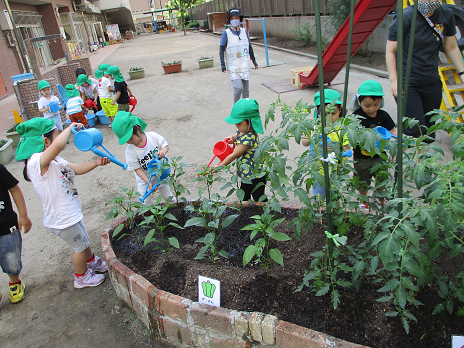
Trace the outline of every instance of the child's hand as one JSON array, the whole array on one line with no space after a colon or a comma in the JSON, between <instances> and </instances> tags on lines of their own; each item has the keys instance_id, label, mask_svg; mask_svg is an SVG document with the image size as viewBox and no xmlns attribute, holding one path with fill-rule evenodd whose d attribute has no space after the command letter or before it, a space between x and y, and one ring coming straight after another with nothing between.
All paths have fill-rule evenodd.
<instances>
[{"instance_id":1,"label":"child's hand","mask_svg":"<svg viewBox=\"0 0 464 348\"><path fill-rule=\"evenodd\" d=\"M154 155L157 155L159 159L163 159L161 158L165 157L166 153L165 152L160 150L161 151L159 151Z\"/></svg>"},{"instance_id":2,"label":"child's hand","mask_svg":"<svg viewBox=\"0 0 464 348\"><path fill-rule=\"evenodd\" d=\"M48 112L51 112L50 106L47 106L46 109Z\"/></svg>"},{"instance_id":3,"label":"child's hand","mask_svg":"<svg viewBox=\"0 0 464 348\"><path fill-rule=\"evenodd\" d=\"M84 125L80 123L76 122L72 122L74 123L71 123L70 128L73 129L71 128L76 127L79 129L77 130L84 128Z\"/></svg>"},{"instance_id":4,"label":"child's hand","mask_svg":"<svg viewBox=\"0 0 464 348\"><path fill-rule=\"evenodd\" d=\"M101 166L106 165L110 163L110 160L106 157L100 157L95 160L95 163L97 166Z\"/></svg>"},{"instance_id":5,"label":"child's hand","mask_svg":"<svg viewBox=\"0 0 464 348\"><path fill-rule=\"evenodd\" d=\"M115 105L115 101L113 100L111 103L111 105Z\"/></svg>"},{"instance_id":6,"label":"child's hand","mask_svg":"<svg viewBox=\"0 0 464 348\"><path fill-rule=\"evenodd\" d=\"M229 136L231 137L226 138L227 143L229 144L233 144L236 142L233 140L233 136Z\"/></svg>"},{"instance_id":7,"label":"child's hand","mask_svg":"<svg viewBox=\"0 0 464 348\"><path fill-rule=\"evenodd\" d=\"M26 216L22 216L20 215L18 222L19 231L21 231L23 227L24 229L24 233L28 233L32 226L32 223L30 219L26 214Z\"/></svg>"}]
</instances>

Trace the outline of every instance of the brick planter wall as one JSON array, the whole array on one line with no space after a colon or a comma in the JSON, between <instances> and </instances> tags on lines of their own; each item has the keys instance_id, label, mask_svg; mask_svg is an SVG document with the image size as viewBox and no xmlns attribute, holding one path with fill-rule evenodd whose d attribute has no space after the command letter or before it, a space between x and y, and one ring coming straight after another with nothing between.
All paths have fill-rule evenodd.
<instances>
[{"instance_id":1,"label":"brick planter wall","mask_svg":"<svg viewBox=\"0 0 464 348\"><path fill-rule=\"evenodd\" d=\"M103 232L101 236L101 243L105 258L108 265L109 277L118 297L134 310L139 318L151 332L155 340L169 347L242 348L252 347L315 348L335 347L342 348L361 348L365 346L352 343L306 328L280 320L275 316L257 312L245 312L216 307L199 303L158 289L143 277L135 273L119 261L113 251L109 235L116 226L126 220L121 218Z\"/></svg>"}]
</instances>

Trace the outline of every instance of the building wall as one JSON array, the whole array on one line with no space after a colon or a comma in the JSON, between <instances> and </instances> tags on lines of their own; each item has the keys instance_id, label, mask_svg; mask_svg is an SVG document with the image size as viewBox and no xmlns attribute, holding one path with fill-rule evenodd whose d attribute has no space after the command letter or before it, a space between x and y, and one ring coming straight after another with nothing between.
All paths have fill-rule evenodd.
<instances>
[{"instance_id":1,"label":"building wall","mask_svg":"<svg viewBox=\"0 0 464 348\"><path fill-rule=\"evenodd\" d=\"M0 65L0 73L4 81L8 94L14 94L14 91L12 81L9 77L23 73L16 54L14 50L10 46L9 48L7 37L5 32L1 30L0 37L0 56L2 61Z\"/></svg>"}]
</instances>

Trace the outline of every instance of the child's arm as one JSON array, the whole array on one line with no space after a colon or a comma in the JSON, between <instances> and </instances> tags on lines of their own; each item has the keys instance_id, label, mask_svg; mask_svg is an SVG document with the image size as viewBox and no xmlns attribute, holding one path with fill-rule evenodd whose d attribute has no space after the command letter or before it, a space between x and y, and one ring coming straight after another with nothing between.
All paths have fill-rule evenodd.
<instances>
[{"instance_id":1,"label":"child's arm","mask_svg":"<svg viewBox=\"0 0 464 348\"><path fill-rule=\"evenodd\" d=\"M107 88L108 92L112 92L111 93L116 91L111 87L113 86L108 86Z\"/></svg>"},{"instance_id":2,"label":"child's arm","mask_svg":"<svg viewBox=\"0 0 464 348\"><path fill-rule=\"evenodd\" d=\"M230 136L229 135L227 142L227 143L232 144L236 142L237 140L237 136L238 135L234 134Z\"/></svg>"},{"instance_id":3,"label":"child's arm","mask_svg":"<svg viewBox=\"0 0 464 348\"><path fill-rule=\"evenodd\" d=\"M43 107L45 108L39 109L40 114L41 113L48 112L50 112L50 107L48 106Z\"/></svg>"},{"instance_id":4,"label":"child's arm","mask_svg":"<svg viewBox=\"0 0 464 348\"><path fill-rule=\"evenodd\" d=\"M152 184L153 183L149 182L149 178L145 172L144 172L142 168L137 168L139 169L135 169L136 174L143 180L148 184L148 188L149 190L152 188Z\"/></svg>"},{"instance_id":5,"label":"child's arm","mask_svg":"<svg viewBox=\"0 0 464 348\"><path fill-rule=\"evenodd\" d=\"M132 92L130 88L128 87L130 86L126 86L128 93L129 96L132 96Z\"/></svg>"},{"instance_id":6,"label":"child's arm","mask_svg":"<svg viewBox=\"0 0 464 348\"><path fill-rule=\"evenodd\" d=\"M232 154L228 155L224 160L217 165L215 166L217 167L227 165L234 161L236 159L242 156L244 154L243 153L251 146L247 145L240 144L236 146Z\"/></svg>"},{"instance_id":7,"label":"child's arm","mask_svg":"<svg viewBox=\"0 0 464 348\"><path fill-rule=\"evenodd\" d=\"M115 96L114 97L112 103L111 101L111 105L115 105L115 104L119 98L121 94L121 91L117 91Z\"/></svg>"},{"instance_id":8,"label":"child's arm","mask_svg":"<svg viewBox=\"0 0 464 348\"><path fill-rule=\"evenodd\" d=\"M24 233L26 233L31 229L32 223L29 217L28 216L24 197L19 185L17 185L12 188L8 190L11 194L18 210L19 216L18 225L20 232L23 227L24 227Z\"/></svg>"},{"instance_id":9,"label":"child's arm","mask_svg":"<svg viewBox=\"0 0 464 348\"><path fill-rule=\"evenodd\" d=\"M398 135L397 128L396 127L392 129L390 130L389 130L391 134L397 136Z\"/></svg>"},{"instance_id":10,"label":"child's arm","mask_svg":"<svg viewBox=\"0 0 464 348\"><path fill-rule=\"evenodd\" d=\"M63 130L44 151L40 157L41 175L44 175L47 171L50 163L63 149L66 145L69 139L71 133L71 129L75 127L82 128L83 124L74 122L68 127Z\"/></svg>"},{"instance_id":11,"label":"child's arm","mask_svg":"<svg viewBox=\"0 0 464 348\"><path fill-rule=\"evenodd\" d=\"M84 104L81 104L82 111L84 111L84 113L88 113L88 109L86 108Z\"/></svg>"},{"instance_id":12,"label":"child's arm","mask_svg":"<svg viewBox=\"0 0 464 348\"><path fill-rule=\"evenodd\" d=\"M166 155L169 150L169 146L167 145L164 147L155 154L156 155L158 155L159 159L161 159L166 156Z\"/></svg>"},{"instance_id":13,"label":"child's arm","mask_svg":"<svg viewBox=\"0 0 464 348\"><path fill-rule=\"evenodd\" d=\"M85 174L91 171L96 168L96 167L105 165L111 162L110 161L107 157L100 157L95 160L90 162L79 164L68 163L68 167L72 169L75 173L76 175L80 175Z\"/></svg>"}]
</instances>

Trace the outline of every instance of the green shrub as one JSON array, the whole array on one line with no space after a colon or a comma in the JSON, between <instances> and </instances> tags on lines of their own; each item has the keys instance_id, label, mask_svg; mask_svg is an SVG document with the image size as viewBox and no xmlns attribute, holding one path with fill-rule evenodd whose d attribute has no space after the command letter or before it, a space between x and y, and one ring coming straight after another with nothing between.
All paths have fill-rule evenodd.
<instances>
[{"instance_id":1,"label":"green shrub","mask_svg":"<svg viewBox=\"0 0 464 348\"><path fill-rule=\"evenodd\" d=\"M200 25L198 21L195 21L191 23L187 26L190 28L198 28Z\"/></svg>"},{"instance_id":2,"label":"green shrub","mask_svg":"<svg viewBox=\"0 0 464 348\"><path fill-rule=\"evenodd\" d=\"M209 25L208 20L204 20L203 23L203 29L207 30L208 28L209 30Z\"/></svg>"},{"instance_id":3,"label":"green shrub","mask_svg":"<svg viewBox=\"0 0 464 348\"><path fill-rule=\"evenodd\" d=\"M351 0L327 0L327 7L330 14L329 21L331 27L336 31L338 31L342 25L349 15L351 6ZM359 1L355 0L355 4Z\"/></svg>"},{"instance_id":4,"label":"green shrub","mask_svg":"<svg viewBox=\"0 0 464 348\"><path fill-rule=\"evenodd\" d=\"M313 34L312 30L314 29L314 25L311 29L309 22L306 22L301 25L295 25L291 32L295 33L297 35L296 40L301 41L305 44L303 45L308 45L312 43Z\"/></svg>"}]
</instances>

